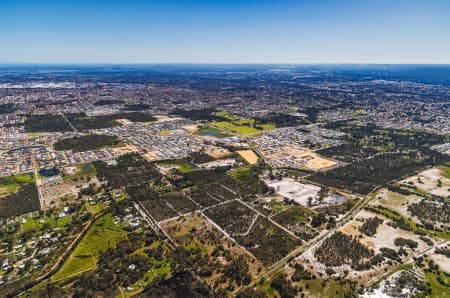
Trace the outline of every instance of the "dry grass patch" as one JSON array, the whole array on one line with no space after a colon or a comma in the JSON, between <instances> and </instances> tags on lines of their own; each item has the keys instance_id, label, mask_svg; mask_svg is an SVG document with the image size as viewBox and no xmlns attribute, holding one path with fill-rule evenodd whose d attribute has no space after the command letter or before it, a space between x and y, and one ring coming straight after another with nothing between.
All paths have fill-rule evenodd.
<instances>
[{"instance_id":1,"label":"dry grass patch","mask_svg":"<svg viewBox=\"0 0 450 298\"><path fill-rule=\"evenodd\" d=\"M258 159L258 156L251 150L241 150L236 152L251 165L252 165L257 163Z\"/></svg>"}]
</instances>

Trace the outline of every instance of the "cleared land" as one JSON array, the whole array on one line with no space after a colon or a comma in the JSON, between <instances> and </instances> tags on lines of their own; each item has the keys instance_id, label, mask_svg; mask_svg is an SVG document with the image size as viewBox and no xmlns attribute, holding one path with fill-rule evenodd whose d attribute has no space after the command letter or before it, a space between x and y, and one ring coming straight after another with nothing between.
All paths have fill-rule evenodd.
<instances>
[{"instance_id":1,"label":"cleared land","mask_svg":"<svg viewBox=\"0 0 450 298\"><path fill-rule=\"evenodd\" d=\"M41 208L44 210L61 206L67 203L67 201L73 201L78 195L82 189L86 189L92 186L98 187L100 182L94 177L91 178L83 179L68 179L59 179L51 183L47 183L41 187ZM78 176L80 178L83 176Z\"/></svg>"},{"instance_id":2,"label":"cleared land","mask_svg":"<svg viewBox=\"0 0 450 298\"><path fill-rule=\"evenodd\" d=\"M315 171L322 170L336 166L336 162L325 158L310 150L306 148L302 148L286 147L283 151L296 159L302 159L306 161L304 166L306 169Z\"/></svg>"},{"instance_id":3,"label":"cleared land","mask_svg":"<svg viewBox=\"0 0 450 298\"><path fill-rule=\"evenodd\" d=\"M373 202L372 205L380 204L385 207L396 212L405 217L409 218L419 224L419 220L416 218L411 216L407 209L409 205L415 203L419 203L422 199L421 197L413 194L411 195L403 195L397 192L390 191L385 188L377 192L376 197L379 198L378 200Z\"/></svg>"},{"instance_id":4,"label":"cleared land","mask_svg":"<svg viewBox=\"0 0 450 298\"><path fill-rule=\"evenodd\" d=\"M419 173L416 175L407 178L401 181L400 183L410 184L423 191L428 193L432 195L444 197L450 197L450 178L445 178L446 168L448 167L442 166L441 167L428 169Z\"/></svg>"},{"instance_id":5,"label":"cleared land","mask_svg":"<svg viewBox=\"0 0 450 298\"><path fill-rule=\"evenodd\" d=\"M211 125L228 131L244 135L249 134L253 134L275 129L275 125L267 123L259 123L254 119L245 119L234 115L227 112L218 112L214 114L229 121L217 121L211 122Z\"/></svg>"},{"instance_id":6,"label":"cleared land","mask_svg":"<svg viewBox=\"0 0 450 298\"><path fill-rule=\"evenodd\" d=\"M266 150L261 151L261 153L264 157L266 161L274 167L281 168L295 168L308 170L313 171L323 171L337 166L336 162L323 157L309 149L304 147L294 146L287 146L283 147L279 147L273 148Z\"/></svg>"},{"instance_id":7,"label":"cleared land","mask_svg":"<svg viewBox=\"0 0 450 298\"><path fill-rule=\"evenodd\" d=\"M251 165L256 164L258 160L258 156L251 150L241 150L236 152L243 158Z\"/></svg>"},{"instance_id":8,"label":"cleared land","mask_svg":"<svg viewBox=\"0 0 450 298\"><path fill-rule=\"evenodd\" d=\"M267 185L274 188L276 193L291 200L293 200L300 204L304 206L308 206L308 203L311 197L311 200L318 197L321 188L318 186L310 184L306 184L298 182L291 178L283 178L281 179L275 179L271 180L269 179L263 180Z\"/></svg>"}]
</instances>

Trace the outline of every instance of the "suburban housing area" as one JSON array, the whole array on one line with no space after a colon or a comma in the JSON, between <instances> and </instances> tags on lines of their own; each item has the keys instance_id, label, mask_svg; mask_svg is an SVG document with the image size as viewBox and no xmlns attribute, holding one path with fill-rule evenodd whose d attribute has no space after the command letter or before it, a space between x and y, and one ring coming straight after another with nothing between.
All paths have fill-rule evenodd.
<instances>
[{"instance_id":1,"label":"suburban housing area","mask_svg":"<svg viewBox=\"0 0 450 298\"><path fill-rule=\"evenodd\" d=\"M397 79L402 70L394 70L380 78L377 71L370 69L349 74L340 69L272 66L250 68L213 71L181 68L168 72L158 66L135 70L102 67L63 69L55 67L43 72L9 70L0 80L0 297L284 297L450 297L450 107L448 99L450 85L411 78Z\"/></svg>"}]
</instances>

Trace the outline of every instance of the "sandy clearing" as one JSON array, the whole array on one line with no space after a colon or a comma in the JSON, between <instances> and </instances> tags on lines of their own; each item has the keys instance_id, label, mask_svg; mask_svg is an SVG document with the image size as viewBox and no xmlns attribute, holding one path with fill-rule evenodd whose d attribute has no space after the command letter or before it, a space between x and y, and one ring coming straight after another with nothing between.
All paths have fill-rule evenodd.
<instances>
[{"instance_id":1,"label":"sandy clearing","mask_svg":"<svg viewBox=\"0 0 450 298\"><path fill-rule=\"evenodd\" d=\"M213 158L217 159L230 156L232 155L232 152L227 149L219 147L213 146L207 146L204 150L206 154L207 154Z\"/></svg>"},{"instance_id":2,"label":"sandy clearing","mask_svg":"<svg viewBox=\"0 0 450 298\"><path fill-rule=\"evenodd\" d=\"M298 203L304 206L308 206L308 198L313 198L311 199L317 198L321 188L315 185L303 183L298 182L291 178L284 178L280 180L276 180L265 179L264 181L269 187L273 187L275 189L276 193L286 198L294 200Z\"/></svg>"},{"instance_id":3,"label":"sandy clearing","mask_svg":"<svg viewBox=\"0 0 450 298\"><path fill-rule=\"evenodd\" d=\"M115 121L123 125L128 125L133 123L133 122L127 119L116 119Z\"/></svg>"},{"instance_id":4,"label":"sandy clearing","mask_svg":"<svg viewBox=\"0 0 450 298\"><path fill-rule=\"evenodd\" d=\"M236 152L250 164L256 164L258 160L258 156L251 150L241 150Z\"/></svg>"},{"instance_id":5,"label":"sandy clearing","mask_svg":"<svg viewBox=\"0 0 450 298\"><path fill-rule=\"evenodd\" d=\"M433 254L430 255L431 259L437 264L438 264L441 269L448 273L450 273L450 258L446 257L445 255L433 253Z\"/></svg>"},{"instance_id":6,"label":"sandy clearing","mask_svg":"<svg viewBox=\"0 0 450 298\"><path fill-rule=\"evenodd\" d=\"M392 210L397 212L406 218L411 218L411 220L417 223L420 223L420 220L416 217L411 215L407 210L408 206L414 203L418 203L423 199L419 196L415 195L410 195L406 196L398 193L389 191L388 189L384 188L379 191L376 195L377 198L381 197L381 199L373 201L370 205L381 205L386 207Z\"/></svg>"},{"instance_id":7,"label":"sandy clearing","mask_svg":"<svg viewBox=\"0 0 450 298\"><path fill-rule=\"evenodd\" d=\"M123 155L131 153L137 152L137 148L132 144L126 144L125 146L117 147L112 148L112 151L117 155Z\"/></svg>"},{"instance_id":8,"label":"sandy clearing","mask_svg":"<svg viewBox=\"0 0 450 298\"><path fill-rule=\"evenodd\" d=\"M301 159L305 161L305 168L312 170L320 170L332 167L336 165L336 162L324 158L320 156L316 153L307 148L296 148L291 146L287 146L283 148L285 153L290 155L297 159Z\"/></svg>"},{"instance_id":9,"label":"sandy clearing","mask_svg":"<svg viewBox=\"0 0 450 298\"><path fill-rule=\"evenodd\" d=\"M144 155L145 158L150 161L153 161L158 159L158 151L154 150L156 151L150 151L145 154Z\"/></svg>"},{"instance_id":10,"label":"sandy clearing","mask_svg":"<svg viewBox=\"0 0 450 298\"><path fill-rule=\"evenodd\" d=\"M341 228L340 231L346 234L359 237L361 235L363 236L359 239L363 244L373 249L377 252L379 252L380 248L385 247L391 248L396 250L399 248L394 243L395 238L402 238L414 240L419 244L416 250L417 251L423 250L429 247L421 240L419 235L417 235L412 232L403 230L398 228L394 228L388 225L389 220L380 215L370 212L366 210L362 210L355 218ZM376 235L370 237L360 233L358 229L363 223L364 219L375 217L376 216L384 220L384 222L378 226Z\"/></svg>"},{"instance_id":11,"label":"sandy clearing","mask_svg":"<svg viewBox=\"0 0 450 298\"><path fill-rule=\"evenodd\" d=\"M82 182L80 181L76 182L71 180L62 180L58 182L45 184L40 187L41 193L40 201L42 210L45 210L65 204L62 199L67 198L71 200L76 198L81 189L88 188L90 184L94 184L94 185L99 187L100 183L96 177L91 177L91 178Z\"/></svg>"},{"instance_id":12,"label":"sandy clearing","mask_svg":"<svg viewBox=\"0 0 450 298\"><path fill-rule=\"evenodd\" d=\"M199 128L200 127L196 124L192 124L194 125L189 125L183 126L184 129L192 133L196 132Z\"/></svg>"},{"instance_id":13,"label":"sandy clearing","mask_svg":"<svg viewBox=\"0 0 450 298\"><path fill-rule=\"evenodd\" d=\"M440 169L436 168L432 168L423 171L413 176L406 178L400 182L405 183L411 182L419 189L426 192L434 195L446 197L450 196L450 180L442 176ZM438 180L441 180L441 187L438 186ZM419 178L420 180L422 183L419 182Z\"/></svg>"}]
</instances>

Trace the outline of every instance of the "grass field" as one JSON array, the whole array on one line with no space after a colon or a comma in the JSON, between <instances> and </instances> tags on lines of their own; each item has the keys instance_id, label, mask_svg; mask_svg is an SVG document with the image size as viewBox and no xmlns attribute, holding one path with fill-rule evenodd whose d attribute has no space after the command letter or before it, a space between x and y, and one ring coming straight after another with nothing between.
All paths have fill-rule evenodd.
<instances>
[{"instance_id":1,"label":"grass field","mask_svg":"<svg viewBox=\"0 0 450 298\"><path fill-rule=\"evenodd\" d=\"M27 133L27 137L30 138L35 138L41 136L45 134L44 132L34 132L30 133Z\"/></svg>"},{"instance_id":2,"label":"grass field","mask_svg":"<svg viewBox=\"0 0 450 298\"><path fill-rule=\"evenodd\" d=\"M6 177L0 177L0 217L8 217L20 215L33 211L40 210L40 203L37 189L34 183L35 181L33 174L26 174L14 175Z\"/></svg>"},{"instance_id":3,"label":"grass field","mask_svg":"<svg viewBox=\"0 0 450 298\"><path fill-rule=\"evenodd\" d=\"M0 197L14 192L18 189L20 185L18 184L23 183L34 183L34 177L31 173L29 174L19 174L0 178Z\"/></svg>"},{"instance_id":4,"label":"grass field","mask_svg":"<svg viewBox=\"0 0 450 298\"><path fill-rule=\"evenodd\" d=\"M297 282L292 282L292 285L302 289L299 294L304 294L300 297L322 297L333 298L356 297L348 295L351 291L352 292L350 283L344 280L336 280L332 278L327 279L318 277L318 278L307 280L301 280ZM273 289L270 285L274 278L271 278L262 283L257 286L257 290L258 289L264 292L271 297L279 297L280 295L277 290ZM286 273L288 271L282 271ZM290 275L288 272L288 276Z\"/></svg>"},{"instance_id":5,"label":"grass field","mask_svg":"<svg viewBox=\"0 0 450 298\"><path fill-rule=\"evenodd\" d=\"M439 166L438 167L441 171L441 175L445 178L450 179L450 163L447 163L447 164Z\"/></svg>"},{"instance_id":6,"label":"grass field","mask_svg":"<svg viewBox=\"0 0 450 298\"><path fill-rule=\"evenodd\" d=\"M207 128L203 128L195 132L196 135L206 136L210 136L220 138L224 138L230 136L226 134L225 134L218 129L213 127L205 127Z\"/></svg>"},{"instance_id":7,"label":"grass field","mask_svg":"<svg viewBox=\"0 0 450 298\"><path fill-rule=\"evenodd\" d=\"M255 128L247 126L240 124L238 124L235 122L221 121L223 122L212 122L211 125L219 128L223 129L240 134L251 134L261 132L261 131Z\"/></svg>"},{"instance_id":8,"label":"grass field","mask_svg":"<svg viewBox=\"0 0 450 298\"><path fill-rule=\"evenodd\" d=\"M238 117L237 116L225 111L218 111L220 112L216 112L215 115L221 117L225 118L231 121L235 121L241 119Z\"/></svg>"},{"instance_id":9,"label":"grass field","mask_svg":"<svg viewBox=\"0 0 450 298\"><path fill-rule=\"evenodd\" d=\"M367 111L363 109L359 109L357 110L353 110L348 113L353 116L362 115L366 115L367 113Z\"/></svg>"},{"instance_id":10,"label":"grass field","mask_svg":"<svg viewBox=\"0 0 450 298\"><path fill-rule=\"evenodd\" d=\"M101 211L103 207L99 204L92 206L91 207L87 202L82 209L75 213L69 214L61 218L57 217L58 211L54 211L48 216L43 217L45 218L39 217L35 218L27 216L25 218L25 222L20 222L21 233L24 233L32 231L37 231L41 229L45 225L49 225L50 228L59 228L63 230L71 226L72 218L76 217L80 214L86 210L93 214L97 214ZM42 221L41 223L41 219L45 219Z\"/></svg>"},{"instance_id":11,"label":"grass field","mask_svg":"<svg viewBox=\"0 0 450 298\"><path fill-rule=\"evenodd\" d=\"M90 203L86 202L84 205L86 209L89 213L94 214L100 213L103 209L103 208L102 204L98 203L94 204L96 205L91 205Z\"/></svg>"},{"instance_id":12,"label":"grass field","mask_svg":"<svg viewBox=\"0 0 450 298\"><path fill-rule=\"evenodd\" d=\"M217 121L211 122L211 125L221 129L240 134L245 135L250 134L259 133L263 131L272 130L276 128L274 124L257 124L255 119L248 119L242 118L224 111L215 113L215 115L226 119L229 121Z\"/></svg>"},{"instance_id":13,"label":"grass field","mask_svg":"<svg viewBox=\"0 0 450 298\"><path fill-rule=\"evenodd\" d=\"M175 160L170 162L166 162L158 163L158 164L163 167L171 168L173 167L178 169L181 173L186 173L194 170L197 169L183 161L184 160L177 161Z\"/></svg>"},{"instance_id":14,"label":"grass field","mask_svg":"<svg viewBox=\"0 0 450 298\"><path fill-rule=\"evenodd\" d=\"M161 132L160 130L160 135L163 136L167 136L171 134L172 132L169 130L162 130Z\"/></svg>"},{"instance_id":15,"label":"grass field","mask_svg":"<svg viewBox=\"0 0 450 298\"><path fill-rule=\"evenodd\" d=\"M114 220L111 214L106 214L97 220L80 242L78 245L61 268L52 279L54 281L62 280L87 270L94 269L98 258L100 254L110 247L114 247L117 242L126 238L127 232L122 229L122 227L114 225Z\"/></svg>"},{"instance_id":16,"label":"grass field","mask_svg":"<svg viewBox=\"0 0 450 298\"><path fill-rule=\"evenodd\" d=\"M91 163L86 163L82 164L77 164L73 166L78 170L72 175L70 175L64 176L64 179L78 179L82 177L95 176L96 174L96 170L93 164Z\"/></svg>"},{"instance_id":17,"label":"grass field","mask_svg":"<svg viewBox=\"0 0 450 298\"><path fill-rule=\"evenodd\" d=\"M244 167L237 168L233 170L228 172L229 175L234 178L240 181L241 181L241 177L244 175L247 175L249 172L250 174L251 168L246 166Z\"/></svg>"},{"instance_id":18,"label":"grass field","mask_svg":"<svg viewBox=\"0 0 450 298\"><path fill-rule=\"evenodd\" d=\"M17 183L1 184L0 182L0 197L14 192L18 189L19 185Z\"/></svg>"},{"instance_id":19,"label":"grass field","mask_svg":"<svg viewBox=\"0 0 450 298\"><path fill-rule=\"evenodd\" d=\"M434 272L424 272L426 282L429 283L430 288L431 287L432 291L431 295L428 297L433 298L443 298L450 297L450 287L442 285L437 281L438 275ZM445 281L447 285L450 283L450 277L449 277L444 274L440 273L440 277Z\"/></svg>"}]
</instances>

